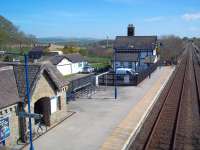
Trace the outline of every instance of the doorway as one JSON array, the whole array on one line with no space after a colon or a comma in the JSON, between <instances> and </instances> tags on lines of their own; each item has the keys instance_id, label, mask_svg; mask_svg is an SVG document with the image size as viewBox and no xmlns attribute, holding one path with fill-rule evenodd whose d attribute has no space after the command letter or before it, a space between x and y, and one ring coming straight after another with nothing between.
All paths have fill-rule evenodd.
<instances>
[{"instance_id":1,"label":"doorway","mask_svg":"<svg viewBox=\"0 0 200 150\"><path fill-rule=\"evenodd\" d=\"M36 124L40 122L47 126L50 126L50 122L51 108L50 99L49 97L45 97L40 99L34 104L34 113L40 114L44 115L43 116L41 120L35 119L35 122Z\"/></svg>"}]
</instances>

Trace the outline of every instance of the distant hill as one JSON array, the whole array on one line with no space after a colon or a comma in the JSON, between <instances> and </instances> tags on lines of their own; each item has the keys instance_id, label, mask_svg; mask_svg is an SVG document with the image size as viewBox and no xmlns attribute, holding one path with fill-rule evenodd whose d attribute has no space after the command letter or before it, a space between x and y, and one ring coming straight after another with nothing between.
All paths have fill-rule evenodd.
<instances>
[{"instance_id":1,"label":"distant hill","mask_svg":"<svg viewBox=\"0 0 200 150\"><path fill-rule=\"evenodd\" d=\"M64 45L71 43L75 43L79 45L86 45L92 43L94 43L100 41L100 39L90 38L72 38L56 37L48 37L44 38L38 38L38 42L41 43L53 43L57 44Z\"/></svg>"},{"instance_id":2,"label":"distant hill","mask_svg":"<svg viewBox=\"0 0 200 150\"><path fill-rule=\"evenodd\" d=\"M0 15L0 47L5 47L3 46L8 45L21 44L19 43L24 44L29 44L36 41L35 37L32 35L27 35L23 32L18 29L13 23L4 17Z\"/></svg>"},{"instance_id":3,"label":"distant hill","mask_svg":"<svg viewBox=\"0 0 200 150\"><path fill-rule=\"evenodd\" d=\"M110 45L113 45L114 41L115 40L109 40L111 39L107 40L102 40L97 43L100 45L108 45L106 44Z\"/></svg>"}]
</instances>

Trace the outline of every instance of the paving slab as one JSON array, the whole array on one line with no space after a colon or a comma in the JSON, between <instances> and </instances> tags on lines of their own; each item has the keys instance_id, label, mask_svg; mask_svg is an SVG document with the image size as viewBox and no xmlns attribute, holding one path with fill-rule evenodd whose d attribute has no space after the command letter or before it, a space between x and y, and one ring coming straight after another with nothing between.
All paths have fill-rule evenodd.
<instances>
[{"instance_id":1,"label":"paving slab","mask_svg":"<svg viewBox=\"0 0 200 150\"><path fill-rule=\"evenodd\" d=\"M125 141L132 130L132 125L127 122L125 127L123 124L122 127L119 126L136 105L140 102L147 93L151 90L153 85L161 78L158 87L161 87L167 79L170 74L174 69L170 67L163 67L158 69L152 74L150 80L149 78L145 79L138 87L130 86L118 87L118 97L116 101L114 98L114 87L106 87L99 91L97 91L95 95L93 95L91 99L84 98L73 101L69 103L69 110L76 112L75 114L47 133L39 138L34 143L35 150L83 150L81 149L90 150L96 150L101 149L104 144L106 145L106 142L112 135L115 130L116 134L120 136L124 141L115 146L116 150ZM114 137L111 141L117 141ZM139 109L142 113L145 110ZM28 150L28 147L24 148Z\"/></svg>"}]
</instances>

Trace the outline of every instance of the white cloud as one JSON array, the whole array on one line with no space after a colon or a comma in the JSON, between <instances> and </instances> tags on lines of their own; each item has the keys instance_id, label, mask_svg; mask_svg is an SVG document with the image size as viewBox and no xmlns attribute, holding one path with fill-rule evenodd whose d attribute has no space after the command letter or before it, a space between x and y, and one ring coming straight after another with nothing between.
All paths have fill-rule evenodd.
<instances>
[{"instance_id":1,"label":"white cloud","mask_svg":"<svg viewBox=\"0 0 200 150\"><path fill-rule=\"evenodd\" d=\"M144 19L145 22L156 22L161 21L165 18L161 16L156 16L158 17L153 17Z\"/></svg>"},{"instance_id":2,"label":"white cloud","mask_svg":"<svg viewBox=\"0 0 200 150\"><path fill-rule=\"evenodd\" d=\"M182 16L183 19L187 21L191 21L200 20L200 12L196 12L198 13L187 13L183 15Z\"/></svg>"}]
</instances>

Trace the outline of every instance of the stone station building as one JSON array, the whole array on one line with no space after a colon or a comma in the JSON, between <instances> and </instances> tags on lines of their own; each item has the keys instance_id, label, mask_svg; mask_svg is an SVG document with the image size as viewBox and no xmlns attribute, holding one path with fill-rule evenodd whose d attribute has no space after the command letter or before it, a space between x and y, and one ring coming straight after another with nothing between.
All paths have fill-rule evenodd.
<instances>
[{"instance_id":1,"label":"stone station building","mask_svg":"<svg viewBox=\"0 0 200 150\"><path fill-rule=\"evenodd\" d=\"M31 105L31 112L44 115L41 119L42 123L48 127L50 127L61 121L66 117L67 113L66 92L68 88L68 83L60 73L53 65L49 64L30 64L28 73L30 85ZM27 99L26 93L25 78L25 70L23 64L4 64L4 67L0 67L0 78L1 76L0 85L0 118L8 118L10 132L8 137L5 141L5 145L12 146L16 145L17 140L24 135L27 130L28 126L28 118L19 117L19 112L23 111L28 112ZM35 124L39 123L37 119L32 119L33 129L35 128Z\"/></svg>"}]
</instances>

